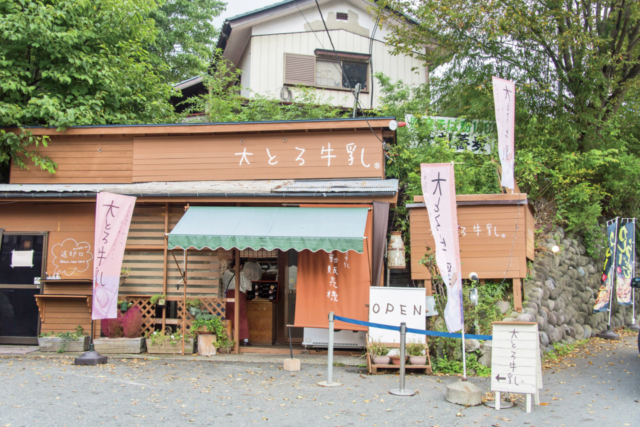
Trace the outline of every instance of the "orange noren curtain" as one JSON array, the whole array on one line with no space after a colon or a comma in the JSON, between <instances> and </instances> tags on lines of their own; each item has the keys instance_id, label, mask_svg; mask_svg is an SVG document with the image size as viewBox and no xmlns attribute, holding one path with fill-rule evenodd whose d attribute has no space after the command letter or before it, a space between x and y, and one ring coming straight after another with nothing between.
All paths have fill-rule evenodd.
<instances>
[{"instance_id":1,"label":"orange noren curtain","mask_svg":"<svg viewBox=\"0 0 640 427\"><path fill-rule=\"evenodd\" d=\"M342 253L336 251L329 253L323 251L313 252L306 250L299 253L298 258L297 289L295 319L295 327L328 328L328 314L331 310L337 315L364 321L368 321L369 288L371 284L372 211L370 205L301 205L301 207L369 207L365 232L366 236L363 253L359 254L353 251ZM349 330L366 331L367 327L336 321L335 328Z\"/></svg>"}]
</instances>

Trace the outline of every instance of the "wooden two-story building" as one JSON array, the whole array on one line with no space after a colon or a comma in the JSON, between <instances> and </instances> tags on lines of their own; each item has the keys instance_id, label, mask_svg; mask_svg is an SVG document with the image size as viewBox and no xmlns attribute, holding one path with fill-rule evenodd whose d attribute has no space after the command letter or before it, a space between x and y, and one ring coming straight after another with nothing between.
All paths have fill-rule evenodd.
<instances>
[{"instance_id":1,"label":"wooden two-story building","mask_svg":"<svg viewBox=\"0 0 640 427\"><path fill-rule=\"evenodd\" d=\"M343 303L352 307L344 313L366 319L368 296L362 285L380 284L389 206L396 203L398 182L385 179L384 141L392 143L396 133L389 130L390 118L279 122L72 127L59 133L52 129L32 128L31 133L51 136L49 145L39 150L58 165L53 175L32 165L27 170L11 165L10 183L0 185L0 228L3 232L0 259L0 343L33 343L41 332L74 330L78 325L89 331L92 299L92 269L95 258L94 234L96 194L102 191L135 196L137 200L124 255L125 274L119 294L142 307L146 333L162 327L179 331L188 329L191 318L184 304L186 298L197 297L210 309L224 316L225 296L220 280L236 249L243 260L255 260L263 269L263 280L272 281L278 292L274 299L256 297L248 302L250 340L255 344L287 343L287 325L323 327L327 312ZM362 268L353 283L340 283L339 298L334 282L316 271L326 271L325 264L347 255L351 268ZM170 246L173 228L185 217L187 228L203 234L198 241L178 235L179 245ZM168 294L169 305L158 310L148 300L155 294ZM187 207L206 207L202 217L186 218ZM186 296L181 273L188 256ZM300 329L294 329L294 340L301 341ZM298 263L306 255L306 266Z\"/></svg>"}]
</instances>

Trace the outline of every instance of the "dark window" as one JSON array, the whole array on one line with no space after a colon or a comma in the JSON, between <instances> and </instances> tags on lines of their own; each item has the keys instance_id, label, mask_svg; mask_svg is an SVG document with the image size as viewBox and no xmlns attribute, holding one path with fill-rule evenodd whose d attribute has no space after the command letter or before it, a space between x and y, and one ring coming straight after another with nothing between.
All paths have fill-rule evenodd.
<instances>
[{"instance_id":1,"label":"dark window","mask_svg":"<svg viewBox=\"0 0 640 427\"><path fill-rule=\"evenodd\" d=\"M352 62L342 61L343 70L343 74L342 78L343 82L343 87L348 88L355 88L359 82L361 90L367 90L367 76L368 64L359 62Z\"/></svg>"},{"instance_id":2,"label":"dark window","mask_svg":"<svg viewBox=\"0 0 640 427\"><path fill-rule=\"evenodd\" d=\"M347 21L348 19L348 13L340 12L338 12L336 18L338 20L343 20Z\"/></svg>"}]
</instances>

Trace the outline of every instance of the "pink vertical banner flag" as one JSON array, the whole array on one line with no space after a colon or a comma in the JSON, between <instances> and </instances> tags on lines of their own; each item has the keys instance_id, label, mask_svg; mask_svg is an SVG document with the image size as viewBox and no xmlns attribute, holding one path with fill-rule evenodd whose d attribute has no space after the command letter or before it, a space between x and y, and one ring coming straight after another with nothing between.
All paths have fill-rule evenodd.
<instances>
[{"instance_id":1,"label":"pink vertical banner flag","mask_svg":"<svg viewBox=\"0 0 640 427\"><path fill-rule=\"evenodd\" d=\"M437 265L447 290L447 303L445 309L445 321L449 332L456 332L462 330L464 325L464 318L462 298L462 274L460 256L454 168L451 163L441 163L439 164L421 164L421 182L426 207L428 212L431 230L435 243L435 253Z\"/></svg>"},{"instance_id":2,"label":"pink vertical banner flag","mask_svg":"<svg viewBox=\"0 0 640 427\"><path fill-rule=\"evenodd\" d=\"M493 77L493 90L498 137L498 147L502 170L501 185L512 190L515 188L514 182L515 152L514 138L515 128L515 83L504 79Z\"/></svg>"},{"instance_id":3,"label":"pink vertical banner flag","mask_svg":"<svg viewBox=\"0 0 640 427\"><path fill-rule=\"evenodd\" d=\"M136 198L132 197L102 192L97 195L96 208L95 239L95 252L93 274L93 291L92 320L109 319L117 319L117 304L119 285L124 252Z\"/></svg>"}]
</instances>

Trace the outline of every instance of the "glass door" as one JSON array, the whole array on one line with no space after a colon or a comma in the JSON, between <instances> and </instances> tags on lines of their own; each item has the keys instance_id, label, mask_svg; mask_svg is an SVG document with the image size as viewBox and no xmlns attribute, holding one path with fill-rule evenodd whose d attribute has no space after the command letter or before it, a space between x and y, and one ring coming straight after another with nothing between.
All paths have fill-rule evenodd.
<instances>
[{"instance_id":1,"label":"glass door","mask_svg":"<svg viewBox=\"0 0 640 427\"><path fill-rule=\"evenodd\" d=\"M4 233L0 241L0 343L11 344L36 344L39 330L39 312L36 302L35 295L41 293L39 281L43 274L44 254L43 250L46 245L46 233Z\"/></svg>"}]
</instances>

